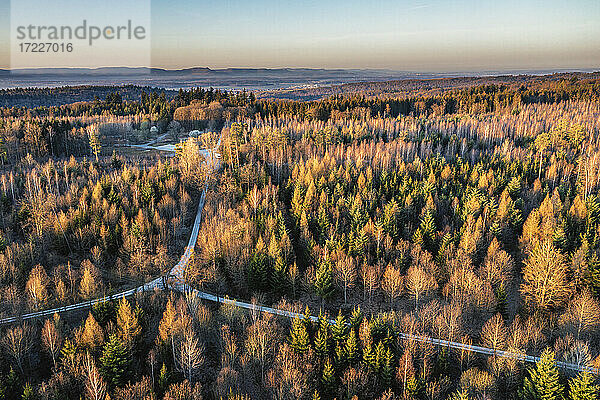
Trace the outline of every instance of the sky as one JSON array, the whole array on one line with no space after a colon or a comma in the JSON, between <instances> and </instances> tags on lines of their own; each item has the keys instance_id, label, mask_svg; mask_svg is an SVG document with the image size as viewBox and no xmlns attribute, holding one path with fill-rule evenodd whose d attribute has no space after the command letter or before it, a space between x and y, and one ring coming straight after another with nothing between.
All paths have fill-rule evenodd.
<instances>
[{"instance_id":1,"label":"sky","mask_svg":"<svg viewBox=\"0 0 600 400\"><path fill-rule=\"evenodd\" d=\"M239 67L378 68L408 71L438 72L534 69L600 69L600 0L452 0L320 0L217 0L151 0L151 66L173 69L197 66L215 68ZM10 8L9 0L0 0L0 68L9 67ZM102 4L96 1L80 0L79 3ZM69 15L68 9L60 9L61 14Z\"/></svg>"}]
</instances>

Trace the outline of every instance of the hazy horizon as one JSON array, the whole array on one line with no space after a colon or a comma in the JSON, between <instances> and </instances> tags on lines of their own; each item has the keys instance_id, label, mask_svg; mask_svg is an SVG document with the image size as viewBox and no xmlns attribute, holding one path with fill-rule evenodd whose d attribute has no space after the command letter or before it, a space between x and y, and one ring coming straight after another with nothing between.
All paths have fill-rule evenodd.
<instances>
[{"instance_id":1,"label":"hazy horizon","mask_svg":"<svg viewBox=\"0 0 600 400\"><path fill-rule=\"evenodd\" d=\"M207 4L184 0L174 4L165 0L153 0L151 12L151 67L173 69L208 67L212 69L235 68L385 69L395 71L428 72L480 72L484 71L594 69L600 65L600 1L578 0L570 2L530 0L526 1L480 2L469 0L443 1L439 0L394 2L385 0L364 4L358 1L343 2L334 0L325 4L312 0L297 4L287 1L259 0L250 5L239 0ZM8 0L0 0L0 68L7 69L9 65L10 6ZM56 67L62 67L59 54L55 60ZM70 8L57 6L61 13Z\"/></svg>"}]
</instances>

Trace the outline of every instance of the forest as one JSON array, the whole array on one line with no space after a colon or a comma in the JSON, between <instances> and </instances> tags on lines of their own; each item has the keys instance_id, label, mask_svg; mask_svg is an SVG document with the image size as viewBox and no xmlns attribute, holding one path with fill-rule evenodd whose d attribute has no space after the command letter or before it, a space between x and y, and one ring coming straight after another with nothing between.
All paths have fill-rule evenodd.
<instances>
[{"instance_id":1,"label":"forest","mask_svg":"<svg viewBox=\"0 0 600 400\"><path fill-rule=\"evenodd\" d=\"M598 399L600 358L600 83L595 79L558 79L554 76L507 85L459 86L437 94L419 90L382 96L343 93L310 102L258 99L254 93L194 89L169 96L144 91L138 100L124 100L117 92L81 105L78 114L68 104L49 109L3 109L0 130L2 167L0 177L0 319L92 299L141 284L168 272L183 253L202 191L206 195L198 240L183 277L189 290L154 290L98 303L89 309L0 325L0 399L358 399ZM175 157L157 151L145 153L121 142L152 140L151 125L177 142ZM220 167L213 172L198 152L209 140L185 134L193 126L220 137ZM296 313L293 318L203 300L201 292ZM465 345L459 349L409 337L437 339ZM535 364L504 354L539 356ZM487 348L488 355L467 350L469 345Z\"/></svg>"}]
</instances>

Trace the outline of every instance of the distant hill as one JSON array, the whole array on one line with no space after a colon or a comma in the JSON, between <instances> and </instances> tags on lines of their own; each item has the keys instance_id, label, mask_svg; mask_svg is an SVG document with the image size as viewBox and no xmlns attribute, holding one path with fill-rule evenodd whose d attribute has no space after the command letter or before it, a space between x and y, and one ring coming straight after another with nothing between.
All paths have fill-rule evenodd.
<instances>
[{"instance_id":1,"label":"distant hill","mask_svg":"<svg viewBox=\"0 0 600 400\"><path fill-rule=\"evenodd\" d=\"M152 91L164 91L168 99L175 96L177 92L154 88L129 85L123 86L96 86L86 85L84 86L71 86L52 88L32 88L0 89L0 107L26 107L31 108L43 106L56 106L75 103L92 101L97 97L103 100L111 93L119 92L123 100L139 100L143 91L148 93Z\"/></svg>"},{"instance_id":2,"label":"distant hill","mask_svg":"<svg viewBox=\"0 0 600 400\"><path fill-rule=\"evenodd\" d=\"M492 76L460 77L425 79L410 79L383 81L360 82L310 88L303 88L283 89L267 91L257 93L258 98L301 100L314 100L335 95L359 94L367 96L376 96L401 95L410 93L425 92L432 94L447 90L493 84L510 86L531 85L540 84L544 82L574 79L583 80L600 80L600 72L565 72L541 75L525 74Z\"/></svg>"},{"instance_id":3,"label":"distant hill","mask_svg":"<svg viewBox=\"0 0 600 400\"><path fill-rule=\"evenodd\" d=\"M128 85L158 87L168 89L199 87L210 87L224 89L261 91L280 90L311 90L315 88L328 87L365 82L399 81L450 78L458 78L468 76L477 78L502 75L542 75L556 71L491 71L472 73L423 73L411 71L397 71L381 69L321 69L299 68L238 68L212 69L205 67L178 69L113 67L91 68L52 68L5 70L0 70L0 88L33 87L56 87L88 85L93 86L119 86Z\"/></svg>"}]
</instances>

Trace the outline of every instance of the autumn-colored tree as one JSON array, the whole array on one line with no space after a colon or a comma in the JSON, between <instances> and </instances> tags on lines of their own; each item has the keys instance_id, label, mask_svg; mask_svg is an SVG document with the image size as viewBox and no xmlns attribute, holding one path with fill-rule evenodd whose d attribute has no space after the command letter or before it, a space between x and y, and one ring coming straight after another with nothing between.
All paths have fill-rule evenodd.
<instances>
[{"instance_id":1,"label":"autumn-colored tree","mask_svg":"<svg viewBox=\"0 0 600 400\"><path fill-rule=\"evenodd\" d=\"M550 241L544 241L534 247L526 261L523 271L523 276L524 282L521 286L521 291L527 301L530 305L539 309L547 311L562 305L571 293L571 286L568 280L567 272L568 268L563 255L555 249Z\"/></svg>"},{"instance_id":2,"label":"autumn-colored tree","mask_svg":"<svg viewBox=\"0 0 600 400\"><path fill-rule=\"evenodd\" d=\"M45 270L41 265L38 265L32 269L30 273L29 278L26 284L26 289L29 296L29 301L32 308L36 310L46 305L48 301L48 292L47 288L48 284L48 277Z\"/></svg>"},{"instance_id":3,"label":"autumn-colored tree","mask_svg":"<svg viewBox=\"0 0 600 400\"><path fill-rule=\"evenodd\" d=\"M99 348L104 345L104 334L102 329L93 316L90 312L83 326L78 332L76 338L78 345L89 350L89 351L94 352Z\"/></svg>"},{"instance_id":4,"label":"autumn-colored tree","mask_svg":"<svg viewBox=\"0 0 600 400\"><path fill-rule=\"evenodd\" d=\"M88 260L84 260L81 264L82 273L81 278L80 284L80 288L79 292L82 298L87 299L91 298L102 290L102 284L99 272L97 268Z\"/></svg>"},{"instance_id":5,"label":"autumn-colored tree","mask_svg":"<svg viewBox=\"0 0 600 400\"><path fill-rule=\"evenodd\" d=\"M195 377L196 370L204 363L203 354L203 347L199 342L194 332L190 329L186 329L179 344L178 351L179 356L177 359L179 367L189 381L192 382Z\"/></svg>"},{"instance_id":6,"label":"autumn-colored tree","mask_svg":"<svg viewBox=\"0 0 600 400\"><path fill-rule=\"evenodd\" d=\"M175 336L178 330L177 323L178 319L176 310L174 306L171 298L169 298L167 302L166 307L159 325L159 336L161 340L165 342L170 341L172 350L172 355L174 360L176 359L175 354Z\"/></svg>"},{"instance_id":7,"label":"autumn-colored tree","mask_svg":"<svg viewBox=\"0 0 600 400\"><path fill-rule=\"evenodd\" d=\"M47 319L45 322L41 333L42 343L44 347L48 352L51 356L54 368L56 368L57 362L57 357L60 351L62 343L62 327L59 315L55 313L52 319Z\"/></svg>"},{"instance_id":8,"label":"autumn-colored tree","mask_svg":"<svg viewBox=\"0 0 600 400\"><path fill-rule=\"evenodd\" d=\"M399 270L391 265L388 265L384 271L383 275L383 279L381 284L382 288L387 295L389 299L391 308L395 300L401 295L404 285L403 281L403 277Z\"/></svg>"},{"instance_id":9,"label":"autumn-colored tree","mask_svg":"<svg viewBox=\"0 0 600 400\"><path fill-rule=\"evenodd\" d=\"M437 284L434 277L427 273L423 268L415 266L411 266L407 272L406 279L406 287L409 292L415 301L415 306L418 308L419 302L423 295L437 288Z\"/></svg>"},{"instance_id":10,"label":"autumn-colored tree","mask_svg":"<svg viewBox=\"0 0 600 400\"><path fill-rule=\"evenodd\" d=\"M122 341L122 342L129 351L133 350L135 343L142 331L141 327L139 323L138 316L131 307L130 303L123 297L119 302L119 305L117 311L117 329L119 337Z\"/></svg>"},{"instance_id":11,"label":"autumn-colored tree","mask_svg":"<svg viewBox=\"0 0 600 400\"><path fill-rule=\"evenodd\" d=\"M347 257L343 257L336 262L335 267L336 276L337 280L341 285L343 290L344 296L344 303L347 303L347 297L348 289L354 287L356 279L356 269L353 260Z\"/></svg>"}]
</instances>

